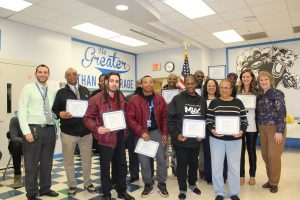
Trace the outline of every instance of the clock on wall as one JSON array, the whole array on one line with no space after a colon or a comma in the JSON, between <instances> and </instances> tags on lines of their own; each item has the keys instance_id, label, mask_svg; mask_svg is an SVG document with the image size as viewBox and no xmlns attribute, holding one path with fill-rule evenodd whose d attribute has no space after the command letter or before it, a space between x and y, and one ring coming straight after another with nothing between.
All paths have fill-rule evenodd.
<instances>
[{"instance_id":1,"label":"clock on wall","mask_svg":"<svg viewBox=\"0 0 300 200\"><path fill-rule=\"evenodd\" d=\"M172 72L175 68L175 64L173 62L169 61L165 63L164 67L166 72Z\"/></svg>"}]
</instances>

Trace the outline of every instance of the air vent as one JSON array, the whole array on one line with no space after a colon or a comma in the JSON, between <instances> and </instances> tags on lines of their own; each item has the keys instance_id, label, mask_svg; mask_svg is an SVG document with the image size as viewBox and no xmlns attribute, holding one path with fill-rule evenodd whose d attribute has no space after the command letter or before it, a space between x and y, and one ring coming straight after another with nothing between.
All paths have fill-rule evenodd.
<instances>
[{"instance_id":1,"label":"air vent","mask_svg":"<svg viewBox=\"0 0 300 200\"><path fill-rule=\"evenodd\" d=\"M154 40L163 44L165 44L167 43L154 37L139 31L132 29L128 29L133 32L141 35L149 38Z\"/></svg>"},{"instance_id":2,"label":"air vent","mask_svg":"<svg viewBox=\"0 0 300 200\"><path fill-rule=\"evenodd\" d=\"M252 40L257 39L266 38L267 36L265 32L258 32L260 33L256 33L243 35L241 36L246 40Z\"/></svg>"},{"instance_id":3,"label":"air vent","mask_svg":"<svg viewBox=\"0 0 300 200\"><path fill-rule=\"evenodd\" d=\"M293 27L294 33L299 33L300 31L300 26L295 26Z\"/></svg>"}]
</instances>

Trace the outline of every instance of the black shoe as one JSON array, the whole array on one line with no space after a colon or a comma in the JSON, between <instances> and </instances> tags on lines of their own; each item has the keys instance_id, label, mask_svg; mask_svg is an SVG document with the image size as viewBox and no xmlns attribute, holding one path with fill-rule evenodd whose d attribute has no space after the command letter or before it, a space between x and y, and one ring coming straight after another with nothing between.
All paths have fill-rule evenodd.
<instances>
[{"instance_id":1,"label":"black shoe","mask_svg":"<svg viewBox=\"0 0 300 200\"><path fill-rule=\"evenodd\" d=\"M216 200L223 200L225 198L223 196L219 195L217 195L215 199Z\"/></svg>"},{"instance_id":2,"label":"black shoe","mask_svg":"<svg viewBox=\"0 0 300 200\"><path fill-rule=\"evenodd\" d=\"M132 183L138 181L140 179L138 178L130 178L128 182L128 183Z\"/></svg>"},{"instance_id":3,"label":"black shoe","mask_svg":"<svg viewBox=\"0 0 300 200\"><path fill-rule=\"evenodd\" d=\"M68 196L72 196L70 197L75 196L76 192L76 187L70 187L68 191Z\"/></svg>"},{"instance_id":4,"label":"black shoe","mask_svg":"<svg viewBox=\"0 0 300 200\"><path fill-rule=\"evenodd\" d=\"M112 200L111 195L107 195L109 196L103 196L103 200Z\"/></svg>"},{"instance_id":5,"label":"black shoe","mask_svg":"<svg viewBox=\"0 0 300 200\"><path fill-rule=\"evenodd\" d=\"M56 197L60 195L56 192L52 190L49 191L49 192L42 194L39 195L41 196L43 196Z\"/></svg>"},{"instance_id":6,"label":"black shoe","mask_svg":"<svg viewBox=\"0 0 300 200\"><path fill-rule=\"evenodd\" d=\"M126 192L126 191L122 193L118 193L118 198L128 200L135 200L135 198L130 195Z\"/></svg>"},{"instance_id":7,"label":"black shoe","mask_svg":"<svg viewBox=\"0 0 300 200\"><path fill-rule=\"evenodd\" d=\"M186 198L186 194L185 193L181 193L178 195L178 199L181 200L185 200Z\"/></svg>"},{"instance_id":8,"label":"black shoe","mask_svg":"<svg viewBox=\"0 0 300 200\"><path fill-rule=\"evenodd\" d=\"M273 193L277 193L278 191L278 186L276 186L270 185L270 192Z\"/></svg>"},{"instance_id":9,"label":"black shoe","mask_svg":"<svg viewBox=\"0 0 300 200\"><path fill-rule=\"evenodd\" d=\"M261 186L264 188L270 188L271 186L269 183L269 182L266 183Z\"/></svg>"},{"instance_id":10,"label":"black shoe","mask_svg":"<svg viewBox=\"0 0 300 200\"><path fill-rule=\"evenodd\" d=\"M195 185L193 186L189 186L189 188L194 194L201 195L201 190Z\"/></svg>"},{"instance_id":11,"label":"black shoe","mask_svg":"<svg viewBox=\"0 0 300 200\"><path fill-rule=\"evenodd\" d=\"M84 186L84 189L88 191L90 193L91 193L95 191L95 188L93 184L91 184L87 186Z\"/></svg>"},{"instance_id":12,"label":"black shoe","mask_svg":"<svg viewBox=\"0 0 300 200\"><path fill-rule=\"evenodd\" d=\"M240 199L237 195L233 195L232 197L231 195L231 200L240 200Z\"/></svg>"},{"instance_id":13,"label":"black shoe","mask_svg":"<svg viewBox=\"0 0 300 200\"><path fill-rule=\"evenodd\" d=\"M161 196L166 198L170 195L169 194L166 187L166 183L158 183L158 187L157 188Z\"/></svg>"},{"instance_id":14,"label":"black shoe","mask_svg":"<svg viewBox=\"0 0 300 200\"><path fill-rule=\"evenodd\" d=\"M35 196L31 197L27 197L27 200L37 200L37 197Z\"/></svg>"},{"instance_id":15,"label":"black shoe","mask_svg":"<svg viewBox=\"0 0 300 200\"><path fill-rule=\"evenodd\" d=\"M153 193L153 185L149 183L146 183L143 191L141 194L142 199L143 198L147 198L146 197L150 196L151 193Z\"/></svg>"}]
</instances>

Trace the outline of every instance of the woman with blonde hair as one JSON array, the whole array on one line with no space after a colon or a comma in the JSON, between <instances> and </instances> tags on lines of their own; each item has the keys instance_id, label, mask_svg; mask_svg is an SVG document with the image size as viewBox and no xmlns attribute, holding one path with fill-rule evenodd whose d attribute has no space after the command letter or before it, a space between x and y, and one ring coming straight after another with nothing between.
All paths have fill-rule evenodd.
<instances>
[{"instance_id":1,"label":"woman with blonde hair","mask_svg":"<svg viewBox=\"0 0 300 200\"><path fill-rule=\"evenodd\" d=\"M265 71L261 71L258 75L257 82L258 82L259 94L257 101L257 121L260 135L261 149L262 156L265 163L268 178L268 182L262 185L261 187L270 189L270 193L276 193L278 190L278 186L280 178L281 170L281 155L284 149L285 140L286 136L286 124L285 120L286 114L286 109L284 97L284 93L281 91L275 88L275 83L274 79L270 73Z\"/></svg>"},{"instance_id":2,"label":"woman with blonde hair","mask_svg":"<svg viewBox=\"0 0 300 200\"><path fill-rule=\"evenodd\" d=\"M243 135L242 140L241 160L240 167L240 185L243 185L245 181L245 153L246 147L247 145L247 149L249 161L249 173L250 177L249 182L250 185L254 185L256 183L255 178L257 158L256 153L256 142L258 135L256 123L255 108L255 107L251 108L246 108L247 117L248 121L248 126L245 134ZM238 85L237 92L238 95L237 98L241 95L246 95L250 97L251 94L253 98L256 98L258 91L257 84L254 73L251 70L247 69L242 71L239 77L240 80Z\"/></svg>"}]
</instances>

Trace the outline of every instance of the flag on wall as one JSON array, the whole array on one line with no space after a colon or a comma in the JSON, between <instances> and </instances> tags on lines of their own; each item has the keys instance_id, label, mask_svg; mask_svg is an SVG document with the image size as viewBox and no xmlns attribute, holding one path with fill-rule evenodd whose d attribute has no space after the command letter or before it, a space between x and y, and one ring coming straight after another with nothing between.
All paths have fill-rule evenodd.
<instances>
[{"instance_id":1,"label":"flag on wall","mask_svg":"<svg viewBox=\"0 0 300 200\"><path fill-rule=\"evenodd\" d=\"M180 90L184 90L185 89L184 80L186 76L190 75L190 71L188 57L188 53L187 48L185 48L184 55L184 63L182 69L182 71L180 77L179 86Z\"/></svg>"}]
</instances>

